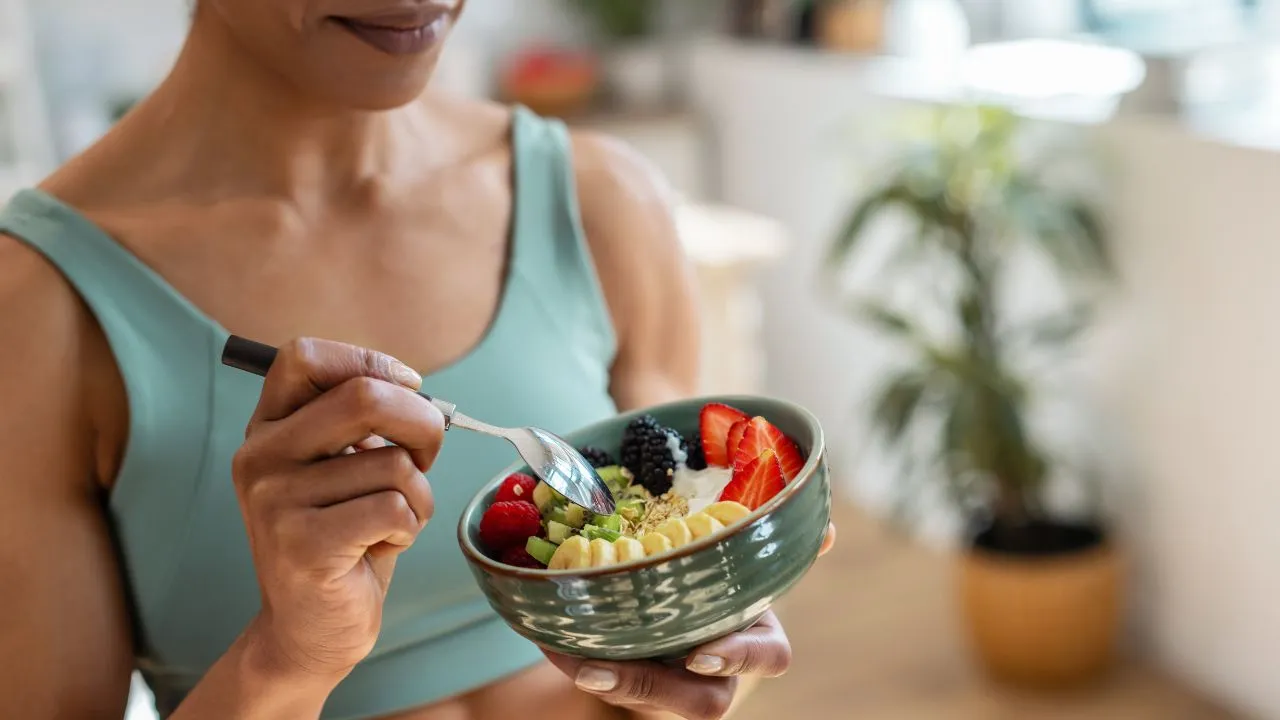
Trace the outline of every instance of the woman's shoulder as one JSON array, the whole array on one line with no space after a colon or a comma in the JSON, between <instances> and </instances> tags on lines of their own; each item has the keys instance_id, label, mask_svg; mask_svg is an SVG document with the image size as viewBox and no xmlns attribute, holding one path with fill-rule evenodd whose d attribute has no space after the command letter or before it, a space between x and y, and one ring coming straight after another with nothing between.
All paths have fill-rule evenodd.
<instances>
[{"instance_id":1,"label":"woman's shoulder","mask_svg":"<svg viewBox=\"0 0 1280 720\"><path fill-rule=\"evenodd\" d=\"M85 450L94 454L95 475L105 478L114 477L113 465L118 454L113 446L127 433L127 401L107 341L85 303L64 275L39 251L13 236L0 231L0 346L6 349L0 356L0 387L7 412L24 412L23 408L61 408L60 418L84 429ZM0 417L0 427L9 422L36 422L35 418ZM96 448L93 437L102 441Z\"/></svg>"},{"instance_id":2,"label":"woman's shoulder","mask_svg":"<svg viewBox=\"0 0 1280 720\"><path fill-rule=\"evenodd\" d=\"M611 314L619 344L619 367L653 365L636 353L638 345L666 346L665 342L652 343L647 334L653 327L669 329L687 324L684 317L693 311L692 269L682 247L675 219L676 194L654 163L625 142L595 131L575 130L570 133L577 198L583 231Z\"/></svg>"},{"instance_id":3,"label":"woman's shoulder","mask_svg":"<svg viewBox=\"0 0 1280 720\"><path fill-rule=\"evenodd\" d=\"M595 131L575 130L570 133L575 178L581 218L587 239L602 272L609 272L611 267L632 274L645 268L660 268L663 273L684 261L674 219L675 194L665 178L652 162L625 142Z\"/></svg>"},{"instance_id":4,"label":"woman's shoulder","mask_svg":"<svg viewBox=\"0 0 1280 720\"><path fill-rule=\"evenodd\" d=\"M114 370L109 349L90 312L66 278L39 252L13 236L0 232L0 346L6 350L0 357L0 377L8 378L8 382L0 382L0 395L6 398L5 408L16 412L35 403L46 407L65 406L72 415L84 418L100 432L99 421L118 404L109 400L113 396L123 399L123 387L113 394L108 369ZM0 417L0 424L17 419ZM93 433L85 433L87 443Z\"/></svg>"}]
</instances>

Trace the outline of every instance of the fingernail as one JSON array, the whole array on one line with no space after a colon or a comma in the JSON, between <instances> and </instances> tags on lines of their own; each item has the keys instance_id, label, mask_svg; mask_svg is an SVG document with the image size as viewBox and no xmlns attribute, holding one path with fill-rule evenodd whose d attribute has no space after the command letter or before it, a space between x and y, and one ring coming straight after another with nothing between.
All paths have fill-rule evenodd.
<instances>
[{"instance_id":1,"label":"fingernail","mask_svg":"<svg viewBox=\"0 0 1280 720\"><path fill-rule=\"evenodd\" d=\"M697 655L691 661L688 666L689 670L696 673L710 675L717 674L723 671L726 664L724 659L720 657L711 655Z\"/></svg>"},{"instance_id":2,"label":"fingernail","mask_svg":"<svg viewBox=\"0 0 1280 720\"><path fill-rule=\"evenodd\" d=\"M422 378L419 373L399 361L394 361L391 366L390 371L393 380L398 383L413 390L419 389L422 384Z\"/></svg>"},{"instance_id":3,"label":"fingernail","mask_svg":"<svg viewBox=\"0 0 1280 720\"><path fill-rule=\"evenodd\" d=\"M580 669L575 680L578 687L584 690L594 692L607 692L613 690L618 684L618 677L613 671L605 668L587 666Z\"/></svg>"}]
</instances>

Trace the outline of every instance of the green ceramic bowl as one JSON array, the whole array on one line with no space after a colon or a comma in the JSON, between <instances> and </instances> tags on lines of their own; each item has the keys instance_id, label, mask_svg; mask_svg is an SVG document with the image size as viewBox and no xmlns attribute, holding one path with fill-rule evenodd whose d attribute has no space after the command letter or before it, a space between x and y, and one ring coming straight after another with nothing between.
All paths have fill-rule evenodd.
<instances>
[{"instance_id":1,"label":"green ceramic bowl","mask_svg":"<svg viewBox=\"0 0 1280 720\"><path fill-rule=\"evenodd\" d=\"M755 396L722 396L691 399L620 415L564 436L577 447L593 445L617 454L623 429L635 416L649 412L662 424L689 435L697 428L700 409L708 402L723 402L750 414L763 416L796 441L808 461L797 477L779 494L750 517L717 534L659 556L600 569L551 571L522 569L498 563L480 552L479 521L504 477L527 467L514 464L486 485L464 510L459 525L459 543L488 602L516 632L552 652L605 660L674 659L711 640L750 626L804 576L817 557L830 518L830 483L822 431L813 414L790 402Z\"/></svg>"}]
</instances>

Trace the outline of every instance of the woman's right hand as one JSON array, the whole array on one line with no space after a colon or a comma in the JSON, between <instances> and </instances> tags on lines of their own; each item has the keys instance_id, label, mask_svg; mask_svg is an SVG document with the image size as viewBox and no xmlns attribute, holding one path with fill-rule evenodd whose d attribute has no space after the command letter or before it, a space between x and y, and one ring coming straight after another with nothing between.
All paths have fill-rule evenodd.
<instances>
[{"instance_id":1,"label":"woman's right hand","mask_svg":"<svg viewBox=\"0 0 1280 720\"><path fill-rule=\"evenodd\" d=\"M444 433L443 415L416 391L422 378L390 356L340 343L305 338L282 347L267 377L243 445L233 460L233 476L262 593L262 611L247 634L281 670L338 681L371 651L379 632L383 604L398 554L408 548L433 514L433 498L425 473L436 458Z\"/></svg>"}]
</instances>

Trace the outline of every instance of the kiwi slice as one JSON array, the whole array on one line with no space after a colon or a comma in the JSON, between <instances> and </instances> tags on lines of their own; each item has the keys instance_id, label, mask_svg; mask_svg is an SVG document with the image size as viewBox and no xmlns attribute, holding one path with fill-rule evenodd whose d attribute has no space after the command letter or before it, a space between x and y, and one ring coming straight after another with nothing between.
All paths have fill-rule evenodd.
<instances>
[{"instance_id":1,"label":"kiwi slice","mask_svg":"<svg viewBox=\"0 0 1280 720\"><path fill-rule=\"evenodd\" d=\"M564 509L564 518L563 523L575 528L581 528L586 524L589 512L585 508L572 504L568 504Z\"/></svg>"},{"instance_id":2,"label":"kiwi slice","mask_svg":"<svg viewBox=\"0 0 1280 720\"><path fill-rule=\"evenodd\" d=\"M615 496L619 495L630 485L633 478L630 472L625 467L618 465L599 468L596 471L599 476L613 492Z\"/></svg>"},{"instance_id":3,"label":"kiwi slice","mask_svg":"<svg viewBox=\"0 0 1280 720\"><path fill-rule=\"evenodd\" d=\"M638 498L625 498L620 500L616 504L616 514L631 523L637 523L642 519L644 512L644 501Z\"/></svg>"},{"instance_id":4,"label":"kiwi slice","mask_svg":"<svg viewBox=\"0 0 1280 720\"><path fill-rule=\"evenodd\" d=\"M621 532L623 524L623 517L619 514L612 514L607 516L601 515L596 515L593 519L592 525L601 528Z\"/></svg>"},{"instance_id":5,"label":"kiwi slice","mask_svg":"<svg viewBox=\"0 0 1280 720\"><path fill-rule=\"evenodd\" d=\"M534 536L529 538L526 544L526 552L544 566L549 564L557 549L557 545L538 537Z\"/></svg>"},{"instance_id":6,"label":"kiwi slice","mask_svg":"<svg viewBox=\"0 0 1280 720\"><path fill-rule=\"evenodd\" d=\"M561 494L545 483L539 482L535 487L532 495L534 504L537 506L540 512L545 513L556 507L561 506L567 503L567 499Z\"/></svg>"},{"instance_id":7,"label":"kiwi slice","mask_svg":"<svg viewBox=\"0 0 1280 720\"><path fill-rule=\"evenodd\" d=\"M575 529L565 524L553 520L547 523L547 530L548 540L552 543L558 545L562 543L575 533Z\"/></svg>"},{"instance_id":8,"label":"kiwi slice","mask_svg":"<svg viewBox=\"0 0 1280 720\"><path fill-rule=\"evenodd\" d=\"M602 539L608 542L613 542L622 537L620 531L588 524L582 529L582 536L589 540Z\"/></svg>"}]
</instances>

